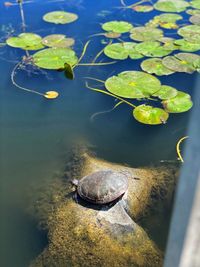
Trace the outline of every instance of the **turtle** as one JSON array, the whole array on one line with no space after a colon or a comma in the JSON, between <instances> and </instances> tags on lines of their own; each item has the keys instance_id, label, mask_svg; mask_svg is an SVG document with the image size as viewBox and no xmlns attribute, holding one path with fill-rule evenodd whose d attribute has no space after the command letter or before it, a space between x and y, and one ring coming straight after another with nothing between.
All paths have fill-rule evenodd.
<instances>
[{"instance_id":1,"label":"turtle","mask_svg":"<svg viewBox=\"0 0 200 267\"><path fill-rule=\"evenodd\" d=\"M118 200L122 198L123 195L127 192L128 186L128 180L126 174L122 172L110 170L101 170L88 175L79 180L74 179L71 183L77 187L77 192L80 197L86 201L95 204L106 204L111 203Z\"/></svg>"}]
</instances>

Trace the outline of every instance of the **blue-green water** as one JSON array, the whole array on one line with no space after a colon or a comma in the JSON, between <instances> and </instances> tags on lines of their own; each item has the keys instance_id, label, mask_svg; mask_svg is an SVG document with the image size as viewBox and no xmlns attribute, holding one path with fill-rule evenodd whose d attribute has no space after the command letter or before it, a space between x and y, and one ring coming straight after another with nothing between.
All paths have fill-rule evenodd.
<instances>
[{"instance_id":1,"label":"blue-green water","mask_svg":"<svg viewBox=\"0 0 200 267\"><path fill-rule=\"evenodd\" d=\"M1 267L26 267L29 263L42 249L46 241L42 233L38 232L35 224L26 213L28 197L27 193L34 185L39 184L45 179L50 179L57 172L62 172L66 158L66 153L73 143L80 142L92 145L94 150L98 156L110 161L130 164L135 167L157 164L162 160L176 160L175 146L178 139L185 135L189 113L175 115L171 116L167 124L155 127L139 124L133 119L130 108L122 105L114 111L97 117L91 122L91 116L96 112L109 109L115 104L114 100L106 96L91 91L85 87L85 76L91 76L104 80L112 74L125 70L139 70L139 60L132 61L128 60L119 62L114 65L99 67L78 67L74 70L76 78L72 81L65 78L63 73L50 71L45 74L41 73L28 75L27 71L18 71L16 78L20 85L43 92L51 90L59 91L60 97L53 101L49 101L39 96L22 91L13 86L10 79L10 74L14 66L24 54L23 50L6 47L0 48L0 125L0 176L1 234ZM99 1L89 0L52 1L40 0L24 4L25 17L27 26L26 31L38 33L42 36L54 33L60 33L76 39L75 49L80 56L84 44L92 34L101 32L100 24L109 20L124 20L139 24L144 24L158 11L143 14L135 13L131 10L122 10L115 8L121 4L118 0L103 0ZM5 28L12 29L17 36L21 31L21 22L18 4L8 7L4 7L4 1L0 0L0 15L1 38L5 37ZM65 10L79 14L79 18L76 22L65 25L56 25L43 22L42 17L45 13L55 10ZM163 84L174 86L183 91L192 92L195 79L195 75L183 74L176 74L160 78ZM101 43L102 37L93 37L83 62L90 62L103 47ZM97 87L102 88L95 82L89 82ZM110 59L102 57L106 62Z\"/></svg>"}]
</instances>

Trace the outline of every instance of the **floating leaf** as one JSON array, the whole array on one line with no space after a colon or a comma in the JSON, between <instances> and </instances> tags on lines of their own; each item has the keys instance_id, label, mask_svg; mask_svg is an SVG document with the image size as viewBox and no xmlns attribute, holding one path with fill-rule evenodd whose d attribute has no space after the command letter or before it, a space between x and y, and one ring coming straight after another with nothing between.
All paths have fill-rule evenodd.
<instances>
[{"instance_id":1,"label":"floating leaf","mask_svg":"<svg viewBox=\"0 0 200 267\"><path fill-rule=\"evenodd\" d=\"M200 25L200 14L196 14L192 16L191 16L189 20L190 22L196 25Z\"/></svg>"},{"instance_id":2,"label":"floating leaf","mask_svg":"<svg viewBox=\"0 0 200 267\"><path fill-rule=\"evenodd\" d=\"M133 115L136 120L144 124L155 125L166 123L167 119L168 119L169 115L166 111L160 108L152 107L153 106L143 104L136 107L133 111Z\"/></svg>"},{"instance_id":3,"label":"floating leaf","mask_svg":"<svg viewBox=\"0 0 200 267\"><path fill-rule=\"evenodd\" d=\"M200 26L196 25L190 25L183 27L178 30L178 34L183 37L190 42L195 43L200 43Z\"/></svg>"},{"instance_id":4,"label":"floating leaf","mask_svg":"<svg viewBox=\"0 0 200 267\"><path fill-rule=\"evenodd\" d=\"M193 68L198 70L200 67L200 56L196 54L188 53L179 53L175 55L175 57L182 61L186 63Z\"/></svg>"},{"instance_id":5,"label":"floating leaf","mask_svg":"<svg viewBox=\"0 0 200 267\"><path fill-rule=\"evenodd\" d=\"M175 23L169 22L160 22L159 26L160 24L160 27L167 29L176 29L180 27Z\"/></svg>"},{"instance_id":6,"label":"floating leaf","mask_svg":"<svg viewBox=\"0 0 200 267\"><path fill-rule=\"evenodd\" d=\"M193 103L191 99L190 95L180 91L178 91L178 93L176 97L166 100L162 101L162 103L166 111L170 113L180 113L185 112L191 109L193 105Z\"/></svg>"},{"instance_id":7,"label":"floating leaf","mask_svg":"<svg viewBox=\"0 0 200 267\"><path fill-rule=\"evenodd\" d=\"M47 91L44 95L45 98L50 99L54 99L58 97L59 96L58 92L54 91Z\"/></svg>"},{"instance_id":8,"label":"floating leaf","mask_svg":"<svg viewBox=\"0 0 200 267\"><path fill-rule=\"evenodd\" d=\"M163 37L161 38L157 41L164 43L165 44L169 44L170 42L170 44L174 42L175 39L170 37Z\"/></svg>"},{"instance_id":9,"label":"floating leaf","mask_svg":"<svg viewBox=\"0 0 200 267\"><path fill-rule=\"evenodd\" d=\"M182 51L193 52L200 50L200 43L191 43L188 41L184 39L178 39L180 40L175 40L174 43L177 47L178 45L177 49Z\"/></svg>"},{"instance_id":10,"label":"floating leaf","mask_svg":"<svg viewBox=\"0 0 200 267\"><path fill-rule=\"evenodd\" d=\"M195 69L191 64L190 65L187 61L179 59L177 56L167 56L169 57L165 57L162 61L163 65L172 70L176 72L181 72L192 73L196 70Z\"/></svg>"},{"instance_id":11,"label":"floating leaf","mask_svg":"<svg viewBox=\"0 0 200 267\"><path fill-rule=\"evenodd\" d=\"M130 31L133 27L133 25L125 21L109 21L111 22L107 22L102 25L102 29L109 32L121 33L125 33Z\"/></svg>"},{"instance_id":12,"label":"floating leaf","mask_svg":"<svg viewBox=\"0 0 200 267\"><path fill-rule=\"evenodd\" d=\"M153 10L155 8L151 5L135 5L137 6L133 6L132 9L137 12L149 12Z\"/></svg>"},{"instance_id":13,"label":"floating leaf","mask_svg":"<svg viewBox=\"0 0 200 267\"><path fill-rule=\"evenodd\" d=\"M164 46L162 46L160 42L154 41L148 41L140 43L135 46L136 51L144 55L144 56L151 57L162 57L167 55L171 53L173 51L168 48Z\"/></svg>"},{"instance_id":14,"label":"floating leaf","mask_svg":"<svg viewBox=\"0 0 200 267\"><path fill-rule=\"evenodd\" d=\"M57 24L65 24L73 22L78 19L78 16L76 14L63 11L53 11L48 13L43 16L44 21Z\"/></svg>"},{"instance_id":15,"label":"floating leaf","mask_svg":"<svg viewBox=\"0 0 200 267\"><path fill-rule=\"evenodd\" d=\"M70 64L66 63L64 65L64 73L66 78L73 80L74 78L74 73L73 69Z\"/></svg>"},{"instance_id":16,"label":"floating leaf","mask_svg":"<svg viewBox=\"0 0 200 267\"><path fill-rule=\"evenodd\" d=\"M118 38L122 35L120 33L112 32L108 32L104 34L105 37L110 38Z\"/></svg>"},{"instance_id":17,"label":"floating leaf","mask_svg":"<svg viewBox=\"0 0 200 267\"><path fill-rule=\"evenodd\" d=\"M107 45L104 50L105 55L113 59L119 59L121 60L126 59L129 57L132 59L138 59L143 57L143 55L142 55L135 50L135 47L136 43L130 42L125 42L123 43L118 43Z\"/></svg>"},{"instance_id":18,"label":"floating leaf","mask_svg":"<svg viewBox=\"0 0 200 267\"><path fill-rule=\"evenodd\" d=\"M120 73L116 76L113 76L107 79L105 83L106 89L115 95L127 98L141 98L148 97L154 93L159 90L161 85L159 80L155 77L153 75L147 74L143 72L137 71L125 71Z\"/></svg>"},{"instance_id":19,"label":"floating leaf","mask_svg":"<svg viewBox=\"0 0 200 267\"><path fill-rule=\"evenodd\" d=\"M168 13L164 13L158 16L156 16L153 18L160 22L170 23L174 23L179 20L183 19L183 17L182 16L178 14Z\"/></svg>"},{"instance_id":20,"label":"floating leaf","mask_svg":"<svg viewBox=\"0 0 200 267\"><path fill-rule=\"evenodd\" d=\"M165 100L173 98L178 94L178 91L173 87L165 85L162 85L160 89L160 90L153 94L153 96L155 96L163 100Z\"/></svg>"},{"instance_id":21,"label":"floating leaf","mask_svg":"<svg viewBox=\"0 0 200 267\"><path fill-rule=\"evenodd\" d=\"M162 60L159 58L153 58L151 59L147 59L142 62L141 65L142 70L151 74L155 74L159 76L164 75L169 75L174 73L175 72L171 70L166 67L162 64Z\"/></svg>"},{"instance_id":22,"label":"floating leaf","mask_svg":"<svg viewBox=\"0 0 200 267\"><path fill-rule=\"evenodd\" d=\"M135 27L129 32L131 33L130 38L137 41L151 41L161 39L159 38L163 37L163 31L159 29L148 27Z\"/></svg>"},{"instance_id":23,"label":"floating leaf","mask_svg":"<svg viewBox=\"0 0 200 267\"><path fill-rule=\"evenodd\" d=\"M161 0L157 1L154 5L154 8L160 11L169 12L180 12L185 11L185 10L189 5L189 3L183 0Z\"/></svg>"},{"instance_id":24,"label":"floating leaf","mask_svg":"<svg viewBox=\"0 0 200 267\"><path fill-rule=\"evenodd\" d=\"M42 41L42 39L39 35L32 33L21 33L19 36L15 37L11 37L6 40L6 42L9 46L17 48L20 48L26 50L38 50L44 48L44 47L41 41Z\"/></svg>"},{"instance_id":25,"label":"floating leaf","mask_svg":"<svg viewBox=\"0 0 200 267\"><path fill-rule=\"evenodd\" d=\"M66 38L66 36L61 34L51 34L53 35L49 35L43 38L42 41L43 44L49 47L63 48L72 46L74 43L75 42L73 38Z\"/></svg>"},{"instance_id":26,"label":"floating leaf","mask_svg":"<svg viewBox=\"0 0 200 267\"><path fill-rule=\"evenodd\" d=\"M197 9L200 9L200 1L198 0L194 0L190 2L191 6Z\"/></svg>"},{"instance_id":27,"label":"floating leaf","mask_svg":"<svg viewBox=\"0 0 200 267\"><path fill-rule=\"evenodd\" d=\"M185 11L187 12L186 13L190 15L200 14L200 10L196 9L189 9Z\"/></svg>"},{"instance_id":28,"label":"floating leaf","mask_svg":"<svg viewBox=\"0 0 200 267\"><path fill-rule=\"evenodd\" d=\"M75 53L72 49L68 48L47 48L49 49L45 49L38 52L33 55L33 61L35 65L41 68L50 69L64 69L64 64L67 63L72 66L76 64L78 61L78 59Z\"/></svg>"}]
</instances>

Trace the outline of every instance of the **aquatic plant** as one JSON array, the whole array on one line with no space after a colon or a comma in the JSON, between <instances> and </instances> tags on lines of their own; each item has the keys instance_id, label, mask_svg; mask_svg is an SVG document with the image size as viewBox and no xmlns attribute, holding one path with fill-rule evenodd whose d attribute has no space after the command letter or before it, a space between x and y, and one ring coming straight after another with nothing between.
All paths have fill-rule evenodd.
<instances>
[{"instance_id":1,"label":"aquatic plant","mask_svg":"<svg viewBox=\"0 0 200 267\"><path fill-rule=\"evenodd\" d=\"M59 24L65 24L73 22L77 20L78 18L78 16L76 14L68 12L62 11L55 11L47 13L43 16L43 20L50 23Z\"/></svg>"},{"instance_id":2,"label":"aquatic plant","mask_svg":"<svg viewBox=\"0 0 200 267\"><path fill-rule=\"evenodd\" d=\"M8 45L15 48L20 48L26 50L38 50L44 48L44 46L42 43L42 39L39 35L32 33L22 33L15 37L11 37L6 40L7 45Z\"/></svg>"},{"instance_id":3,"label":"aquatic plant","mask_svg":"<svg viewBox=\"0 0 200 267\"><path fill-rule=\"evenodd\" d=\"M67 38L65 35L61 34L52 34L50 35L49 35L43 38L42 41L43 45L50 47L59 48L63 48L70 47L74 45L75 41L73 38Z\"/></svg>"},{"instance_id":4,"label":"aquatic plant","mask_svg":"<svg viewBox=\"0 0 200 267\"><path fill-rule=\"evenodd\" d=\"M157 1L154 5L154 8L160 11L169 12L181 12L185 11L185 10L189 5L189 3L183 0L175 0L177 1L171 0L161 0Z\"/></svg>"},{"instance_id":5,"label":"aquatic plant","mask_svg":"<svg viewBox=\"0 0 200 267\"><path fill-rule=\"evenodd\" d=\"M170 69L163 65L162 60L163 59L157 58L149 58L151 59L147 59L142 62L141 65L142 70L146 72L151 74L155 74L159 76L165 75L169 75L174 73L174 71Z\"/></svg>"}]
</instances>

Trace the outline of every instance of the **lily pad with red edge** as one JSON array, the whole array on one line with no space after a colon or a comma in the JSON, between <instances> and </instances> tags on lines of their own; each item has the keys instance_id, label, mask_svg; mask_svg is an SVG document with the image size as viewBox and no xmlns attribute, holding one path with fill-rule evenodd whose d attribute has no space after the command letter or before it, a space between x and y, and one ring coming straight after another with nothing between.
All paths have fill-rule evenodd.
<instances>
[{"instance_id":1,"label":"lily pad with red edge","mask_svg":"<svg viewBox=\"0 0 200 267\"><path fill-rule=\"evenodd\" d=\"M158 58L150 58L152 59L147 59L142 62L141 65L142 70L146 72L151 74L155 74L159 76L165 75L169 75L174 73L175 72L171 70L166 67L162 64L162 59Z\"/></svg>"},{"instance_id":2,"label":"lily pad with red edge","mask_svg":"<svg viewBox=\"0 0 200 267\"><path fill-rule=\"evenodd\" d=\"M193 103L189 94L179 91L178 90L178 94L173 98L166 100L162 101L162 104L166 111L170 113L180 113L185 112L191 109L193 105Z\"/></svg>"},{"instance_id":3,"label":"lily pad with red edge","mask_svg":"<svg viewBox=\"0 0 200 267\"><path fill-rule=\"evenodd\" d=\"M169 115L164 109L155 107L148 105L143 104L136 107L133 111L133 115L135 119L141 123L151 125L157 125L166 123L166 122L168 119Z\"/></svg>"}]
</instances>

